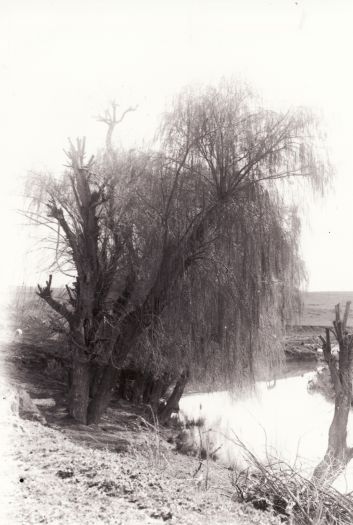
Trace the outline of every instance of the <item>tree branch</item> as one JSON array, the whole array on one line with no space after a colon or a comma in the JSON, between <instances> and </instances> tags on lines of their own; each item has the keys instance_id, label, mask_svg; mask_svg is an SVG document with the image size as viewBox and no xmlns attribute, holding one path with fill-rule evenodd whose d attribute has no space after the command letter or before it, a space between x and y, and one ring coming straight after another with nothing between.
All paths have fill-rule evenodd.
<instances>
[{"instance_id":1,"label":"tree branch","mask_svg":"<svg viewBox=\"0 0 353 525\"><path fill-rule=\"evenodd\" d=\"M336 395L341 388L341 382L335 356L332 355L331 343L330 338L330 329L326 327L325 331L326 335L326 340L321 335L320 338L323 344L322 348L323 348L324 357L329 367L331 377L334 387Z\"/></svg>"},{"instance_id":2,"label":"tree branch","mask_svg":"<svg viewBox=\"0 0 353 525\"><path fill-rule=\"evenodd\" d=\"M138 106L131 106L124 111L122 113L118 119L116 113L116 109L119 105L113 101L111 104L111 110L107 109L103 115L99 115L96 117L98 121L107 124L108 128L106 138L106 148L108 153L112 154L113 150L112 141L112 136L116 125L120 124L128 113L136 110Z\"/></svg>"},{"instance_id":3,"label":"tree branch","mask_svg":"<svg viewBox=\"0 0 353 525\"><path fill-rule=\"evenodd\" d=\"M49 210L48 217L53 217L59 224L64 232L67 240L72 251L73 257L78 272L80 268L80 260L79 255L78 248L75 236L70 227L64 216L63 210L57 207L57 206L53 198L52 200L47 206Z\"/></svg>"},{"instance_id":4,"label":"tree branch","mask_svg":"<svg viewBox=\"0 0 353 525\"><path fill-rule=\"evenodd\" d=\"M51 284L52 286L52 275L49 275L49 278L44 287L41 287L38 283L38 288L37 295L42 299L55 311L67 320L70 325L73 319L73 314L67 309L65 305L53 298Z\"/></svg>"},{"instance_id":5,"label":"tree branch","mask_svg":"<svg viewBox=\"0 0 353 525\"><path fill-rule=\"evenodd\" d=\"M343 332L346 330L349 314L351 303L351 301L347 301L346 303L344 315L342 326Z\"/></svg>"}]
</instances>

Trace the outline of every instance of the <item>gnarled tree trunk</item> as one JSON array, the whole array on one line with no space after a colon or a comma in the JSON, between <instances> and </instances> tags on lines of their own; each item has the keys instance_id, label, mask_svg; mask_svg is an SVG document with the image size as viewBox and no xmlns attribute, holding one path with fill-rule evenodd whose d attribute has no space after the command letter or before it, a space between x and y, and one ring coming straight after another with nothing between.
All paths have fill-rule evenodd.
<instances>
[{"instance_id":1,"label":"gnarled tree trunk","mask_svg":"<svg viewBox=\"0 0 353 525\"><path fill-rule=\"evenodd\" d=\"M188 380L189 375L187 371L183 371L176 383L174 388L166 404L161 411L158 417L160 423L165 424L170 418L173 412L179 410L179 402L181 398Z\"/></svg>"},{"instance_id":2,"label":"gnarled tree trunk","mask_svg":"<svg viewBox=\"0 0 353 525\"><path fill-rule=\"evenodd\" d=\"M134 403L138 404L142 402L144 389L145 387L146 376L141 371L137 371L134 383L131 401Z\"/></svg>"},{"instance_id":3,"label":"gnarled tree trunk","mask_svg":"<svg viewBox=\"0 0 353 525\"><path fill-rule=\"evenodd\" d=\"M101 417L108 406L111 400L113 393L115 387L117 383L119 375L119 370L111 365L113 364L107 364L103 372L101 380L97 388L96 393L94 397L89 404L88 411L88 415L87 420L88 424L98 423Z\"/></svg>"},{"instance_id":4,"label":"gnarled tree trunk","mask_svg":"<svg viewBox=\"0 0 353 525\"><path fill-rule=\"evenodd\" d=\"M77 355L73 361L73 366L71 376L71 381L69 393L69 413L78 423L87 424L87 412L89 401L90 375L90 366L86 359L82 356Z\"/></svg>"},{"instance_id":5,"label":"gnarled tree trunk","mask_svg":"<svg viewBox=\"0 0 353 525\"><path fill-rule=\"evenodd\" d=\"M339 305L336 305L336 318L333 332L337 340L339 347L339 356L338 367L336 359L332 354L330 336L330 330L326 328L326 339L322 338L324 357L328 364L335 392L335 405L334 416L329 431L328 446L324 458L317 466L314 471L312 479L315 483L330 485L338 476L353 457L353 448L347 446L347 426L352 398L353 346L353 335L347 333L346 328L350 306L350 302L347 302L343 322L340 318L340 310Z\"/></svg>"},{"instance_id":6,"label":"gnarled tree trunk","mask_svg":"<svg viewBox=\"0 0 353 525\"><path fill-rule=\"evenodd\" d=\"M96 395L98 391L100 383L101 382L104 370L104 369L105 368L98 364L92 364L91 362L90 369L90 389L89 393L90 399L94 398Z\"/></svg>"}]
</instances>

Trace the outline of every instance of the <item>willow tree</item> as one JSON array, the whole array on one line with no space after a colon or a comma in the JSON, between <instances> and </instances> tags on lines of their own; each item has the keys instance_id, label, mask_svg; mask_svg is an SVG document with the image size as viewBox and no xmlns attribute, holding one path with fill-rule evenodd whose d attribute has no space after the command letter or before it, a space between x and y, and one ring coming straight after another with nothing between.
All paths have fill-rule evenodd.
<instances>
[{"instance_id":1,"label":"willow tree","mask_svg":"<svg viewBox=\"0 0 353 525\"><path fill-rule=\"evenodd\" d=\"M312 479L315 484L320 484L329 485L335 480L353 458L353 447L347 446L347 426L352 403L353 350L353 334L349 333L347 325L351 303L349 300L346 304L343 318L341 318L340 304L335 305L335 318L332 329L326 328L325 333L325 338L321 337L324 357L328 365L329 370L335 393L335 404L334 415L329 430L327 450L323 459L316 467L313 473ZM338 363L332 352L330 332L332 332L339 346L339 356Z\"/></svg>"},{"instance_id":2,"label":"willow tree","mask_svg":"<svg viewBox=\"0 0 353 525\"><path fill-rule=\"evenodd\" d=\"M108 124L107 152L86 161L84 140L70 145L68 169L60 180L42 179L35 217L56 231L55 250L58 266L69 265L75 276L74 285L66 287L67 296L59 298L53 289L51 276L45 286L38 286L38 294L66 323L72 359L72 373L69 408L71 415L82 423L97 422L108 405L122 366L129 360L139 360L140 366L148 368L151 350L157 348L167 370L173 368L176 385L184 384L191 368L201 366L214 342L224 372L232 365L241 371L247 369L251 378L259 347L258 334L285 313L298 285L297 220L277 186L277 180L293 178L307 180L316 189L321 189L326 183L330 170L318 147L315 122L311 115L301 110L284 114L259 108L248 90L225 84L218 89L209 89L199 94L190 91L182 94L164 118L159 137L159 151L127 152L112 150L111 138L117 119L114 112L108 113L103 120ZM207 319L211 319L212 331L206 330L202 341L201 327L207 325ZM212 320L212 311L216 312L217 321ZM43 217L43 204L48 212ZM265 311L271 303L269 315ZM170 367L177 360L178 366Z\"/></svg>"}]
</instances>

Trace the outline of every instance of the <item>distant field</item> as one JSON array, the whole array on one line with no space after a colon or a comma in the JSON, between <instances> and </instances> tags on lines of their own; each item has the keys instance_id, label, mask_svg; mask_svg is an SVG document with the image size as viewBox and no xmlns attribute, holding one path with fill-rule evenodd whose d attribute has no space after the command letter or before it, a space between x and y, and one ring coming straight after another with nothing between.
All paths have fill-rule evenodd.
<instances>
[{"instance_id":1,"label":"distant field","mask_svg":"<svg viewBox=\"0 0 353 525\"><path fill-rule=\"evenodd\" d=\"M304 310L299 324L314 326L330 326L334 318L334 306L340 302L342 310L347 301L353 301L353 291L351 292L307 292L303 293ZM353 303L352 308L349 318L349 325L353 327Z\"/></svg>"},{"instance_id":2,"label":"distant field","mask_svg":"<svg viewBox=\"0 0 353 525\"><path fill-rule=\"evenodd\" d=\"M304 292L302 295L304 306L302 316L298 321L294 322L295 325L312 326L331 326L334 318L334 306L339 302L343 310L347 300L352 301L352 309L349 318L349 325L353 327L353 291L345 292ZM26 297L28 301L29 298L36 299L35 288L27 286L29 287L13 287L10 289L11 295L16 302L16 296L20 302Z\"/></svg>"}]
</instances>

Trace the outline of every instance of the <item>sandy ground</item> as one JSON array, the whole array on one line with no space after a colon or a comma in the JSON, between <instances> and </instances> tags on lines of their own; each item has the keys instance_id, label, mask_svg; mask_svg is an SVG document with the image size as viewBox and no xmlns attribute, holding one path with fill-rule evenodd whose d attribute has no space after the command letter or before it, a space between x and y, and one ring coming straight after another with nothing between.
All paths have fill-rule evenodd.
<instances>
[{"instance_id":1,"label":"sandy ground","mask_svg":"<svg viewBox=\"0 0 353 525\"><path fill-rule=\"evenodd\" d=\"M87 525L110 524L155 524L159 523L184 524L261 524L270 522L263 513L256 512L252 507L236 504L230 498L233 491L230 481L229 472L211 463L206 488L206 465L194 476L199 464L197 460L174 452L171 445L159 443L150 434L146 434L145 446L132 446L128 452L121 453L97 449L75 442L63 432L35 422L21 420L11 414L11 392L7 389L2 396L2 419L1 434L6 452L3 456L1 486L1 524L64 524L77 525L83 522Z\"/></svg>"}]
</instances>

